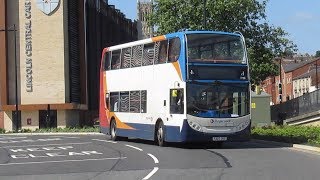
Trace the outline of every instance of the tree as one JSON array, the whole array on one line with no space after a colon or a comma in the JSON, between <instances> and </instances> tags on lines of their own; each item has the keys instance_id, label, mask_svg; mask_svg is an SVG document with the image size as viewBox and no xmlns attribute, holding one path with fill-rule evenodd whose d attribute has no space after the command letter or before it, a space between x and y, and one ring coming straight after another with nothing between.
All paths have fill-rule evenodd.
<instances>
[{"instance_id":1,"label":"tree","mask_svg":"<svg viewBox=\"0 0 320 180\"><path fill-rule=\"evenodd\" d=\"M318 51L316 51L316 55L315 56L316 58L320 57L320 50Z\"/></svg>"},{"instance_id":2,"label":"tree","mask_svg":"<svg viewBox=\"0 0 320 180\"><path fill-rule=\"evenodd\" d=\"M288 54L293 54L296 50L296 45L291 42L287 37L288 35L282 28L269 25L267 22L265 11L268 0L252 0L208 0L206 5L203 4L204 0L155 0L154 10L149 19L149 23L157 28L157 33L160 34L175 32L181 29L186 29L195 30L204 29L204 19L206 19L206 29L209 30L224 31L233 32L238 31L242 33L246 39L251 69L251 79L254 84L259 84L268 76L277 74L279 69L273 60L276 57L282 57ZM204 13L204 6L206 9L206 13ZM206 18L204 18L204 14L206 14Z\"/></svg>"}]
</instances>

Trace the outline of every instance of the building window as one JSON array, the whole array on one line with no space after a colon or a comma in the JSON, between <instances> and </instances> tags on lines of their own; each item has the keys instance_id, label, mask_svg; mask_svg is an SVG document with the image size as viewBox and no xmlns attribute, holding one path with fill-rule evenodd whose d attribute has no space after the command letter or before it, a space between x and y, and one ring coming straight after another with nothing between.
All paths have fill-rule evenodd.
<instances>
[{"instance_id":1,"label":"building window","mask_svg":"<svg viewBox=\"0 0 320 180\"><path fill-rule=\"evenodd\" d=\"M287 83L290 84L291 82L291 78L289 78L291 77L287 78Z\"/></svg>"}]
</instances>

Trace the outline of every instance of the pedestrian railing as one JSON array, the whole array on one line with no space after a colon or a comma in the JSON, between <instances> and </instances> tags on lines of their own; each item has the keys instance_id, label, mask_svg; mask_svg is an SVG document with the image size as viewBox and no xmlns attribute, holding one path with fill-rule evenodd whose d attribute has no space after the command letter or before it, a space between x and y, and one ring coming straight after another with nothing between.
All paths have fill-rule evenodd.
<instances>
[{"instance_id":1,"label":"pedestrian railing","mask_svg":"<svg viewBox=\"0 0 320 180\"><path fill-rule=\"evenodd\" d=\"M307 93L297 98L292 99L280 104L275 105L271 106L271 120L277 124L282 124L283 120L299 116L305 114L320 110L320 90L316 90L316 91L309 93Z\"/></svg>"}]
</instances>

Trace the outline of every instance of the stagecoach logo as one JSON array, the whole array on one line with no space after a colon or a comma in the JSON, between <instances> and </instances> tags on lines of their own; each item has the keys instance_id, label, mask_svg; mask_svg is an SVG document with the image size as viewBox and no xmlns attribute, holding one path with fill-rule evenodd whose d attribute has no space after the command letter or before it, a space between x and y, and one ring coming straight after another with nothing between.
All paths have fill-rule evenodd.
<instances>
[{"instance_id":1,"label":"stagecoach logo","mask_svg":"<svg viewBox=\"0 0 320 180\"><path fill-rule=\"evenodd\" d=\"M56 10L59 4L60 0L36 0L37 6L41 11L47 15L51 14L52 12Z\"/></svg>"}]
</instances>

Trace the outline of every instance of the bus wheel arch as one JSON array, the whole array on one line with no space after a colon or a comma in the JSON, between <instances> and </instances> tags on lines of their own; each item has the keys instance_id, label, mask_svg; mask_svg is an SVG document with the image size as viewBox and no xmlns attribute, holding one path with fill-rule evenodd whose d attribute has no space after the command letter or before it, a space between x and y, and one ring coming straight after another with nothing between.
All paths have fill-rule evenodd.
<instances>
[{"instance_id":1,"label":"bus wheel arch","mask_svg":"<svg viewBox=\"0 0 320 180\"><path fill-rule=\"evenodd\" d=\"M114 117L112 117L110 121L110 132L111 140L115 141L118 140L117 131L116 121Z\"/></svg>"},{"instance_id":2,"label":"bus wheel arch","mask_svg":"<svg viewBox=\"0 0 320 180\"><path fill-rule=\"evenodd\" d=\"M164 146L166 145L165 138L165 127L163 122L162 119L158 118L160 119L157 119L155 128L154 139L156 143L160 146Z\"/></svg>"}]
</instances>

